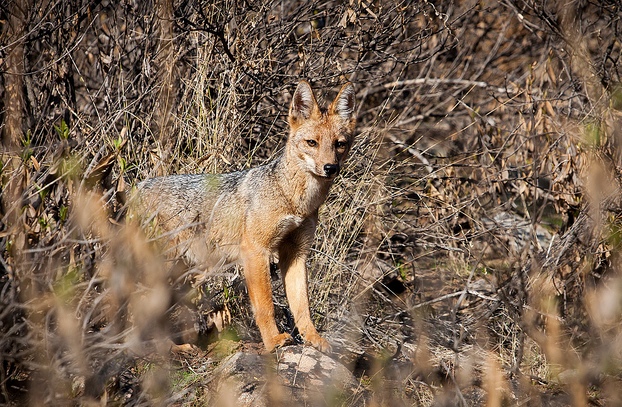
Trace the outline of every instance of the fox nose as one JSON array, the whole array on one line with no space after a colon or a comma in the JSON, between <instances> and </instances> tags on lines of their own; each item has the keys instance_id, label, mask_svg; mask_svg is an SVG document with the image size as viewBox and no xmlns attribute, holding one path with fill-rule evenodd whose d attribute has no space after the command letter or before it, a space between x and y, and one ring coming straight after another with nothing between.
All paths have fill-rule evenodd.
<instances>
[{"instance_id":1,"label":"fox nose","mask_svg":"<svg viewBox=\"0 0 622 407\"><path fill-rule=\"evenodd\" d=\"M339 170L339 165L337 164L325 164L324 167L324 171L327 177L331 177L336 174Z\"/></svg>"}]
</instances>

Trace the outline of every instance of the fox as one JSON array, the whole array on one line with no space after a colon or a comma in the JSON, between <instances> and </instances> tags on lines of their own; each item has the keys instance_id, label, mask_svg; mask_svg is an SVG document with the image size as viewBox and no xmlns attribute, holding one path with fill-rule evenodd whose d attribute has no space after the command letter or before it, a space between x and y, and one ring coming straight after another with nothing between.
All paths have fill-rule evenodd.
<instances>
[{"instance_id":1,"label":"fox","mask_svg":"<svg viewBox=\"0 0 622 407\"><path fill-rule=\"evenodd\" d=\"M161 232L166 233L174 255L206 271L236 263L241 265L255 321L267 353L294 341L289 333L280 333L276 324L270 274L271 259L278 261L287 299L297 328L305 342L322 352L331 352L331 347L328 341L318 334L310 316L307 260L318 222L318 210L324 202L350 151L355 137L355 89L350 81L344 84L328 108L321 108L309 83L303 79L298 84L292 97L288 115L289 134L282 152L273 160L263 165L231 173L217 174L179 174L146 179L136 186L141 214L149 214Z\"/></svg>"}]
</instances>

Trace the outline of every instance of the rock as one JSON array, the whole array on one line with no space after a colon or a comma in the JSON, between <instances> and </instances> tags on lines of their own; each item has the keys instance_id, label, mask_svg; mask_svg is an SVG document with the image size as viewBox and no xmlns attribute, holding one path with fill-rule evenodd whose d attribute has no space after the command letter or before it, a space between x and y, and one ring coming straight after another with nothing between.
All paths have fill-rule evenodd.
<instances>
[{"instance_id":1,"label":"rock","mask_svg":"<svg viewBox=\"0 0 622 407\"><path fill-rule=\"evenodd\" d=\"M344 365L310 347L300 346L287 346L277 350L276 354L262 355L242 352L238 352L224 359L214 373L215 393L214 404L221 405L251 406L256 407L285 405L290 406L304 405L309 406L334 405L346 404L351 405L362 404L368 395L366 390L362 389L355 377Z\"/></svg>"}]
</instances>

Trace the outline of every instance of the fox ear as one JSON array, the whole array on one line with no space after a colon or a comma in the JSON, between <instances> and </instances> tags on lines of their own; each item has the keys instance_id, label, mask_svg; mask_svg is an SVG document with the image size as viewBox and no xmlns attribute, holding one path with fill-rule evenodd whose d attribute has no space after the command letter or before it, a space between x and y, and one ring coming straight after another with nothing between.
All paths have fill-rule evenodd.
<instances>
[{"instance_id":1,"label":"fox ear","mask_svg":"<svg viewBox=\"0 0 622 407\"><path fill-rule=\"evenodd\" d=\"M294 125L299 124L303 121L309 119L319 108L313 92L308 82L303 80L298 85L294 93L289 112L289 119L290 125Z\"/></svg>"},{"instance_id":2,"label":"fox ear","mask_svg":"<svg viewBox=\"0 0 622 407\"><path fill-rule=\"evenodd\" d=\"M354 86L348 82L342 86L337 96L330 106L329 109L329 113L339 115L343 120L348 121L354 119L355 95Z\"/></svg>"}]
</instances>

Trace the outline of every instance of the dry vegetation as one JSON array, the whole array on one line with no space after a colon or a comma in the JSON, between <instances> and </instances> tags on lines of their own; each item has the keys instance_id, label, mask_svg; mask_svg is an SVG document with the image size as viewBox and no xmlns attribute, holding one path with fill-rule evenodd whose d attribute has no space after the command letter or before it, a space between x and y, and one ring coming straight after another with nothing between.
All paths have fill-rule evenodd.
<instances>
[{"instance_id":1,"label":"dry vegetation","mask_svg":"<svg viewBox=\"0 0 622 407\"><path fill-rule=\"evenodd\" d=\"M269 0L165 1L11 0L0 4L0 110L2 131L0 253L0 402L12 405L71 405L94 401L134 405L173 404L201 405L203 373L190 367L202 360L171 358L165 338L207 346L211 312L225 305L233 315L232 335L247 343L259 340L238 270L219 270L206 277L200 270L182 270L164 261L138 229L123 222L124 192L138 181L154 175L238 170L270 160L284 144L289 97L299 79L306 78L326 97L348 79L357 85L359 136L348 166L323 209L311 261L312 312L320 328L337 348L336 354L373 393L374 405L622 405L622 195L620 190L622 157L622 4L618 1L539 2L530 0L478 1L297 1ZM292 328L277 277L275 298L282 330Z\"/></svg>"}]
</instances>

